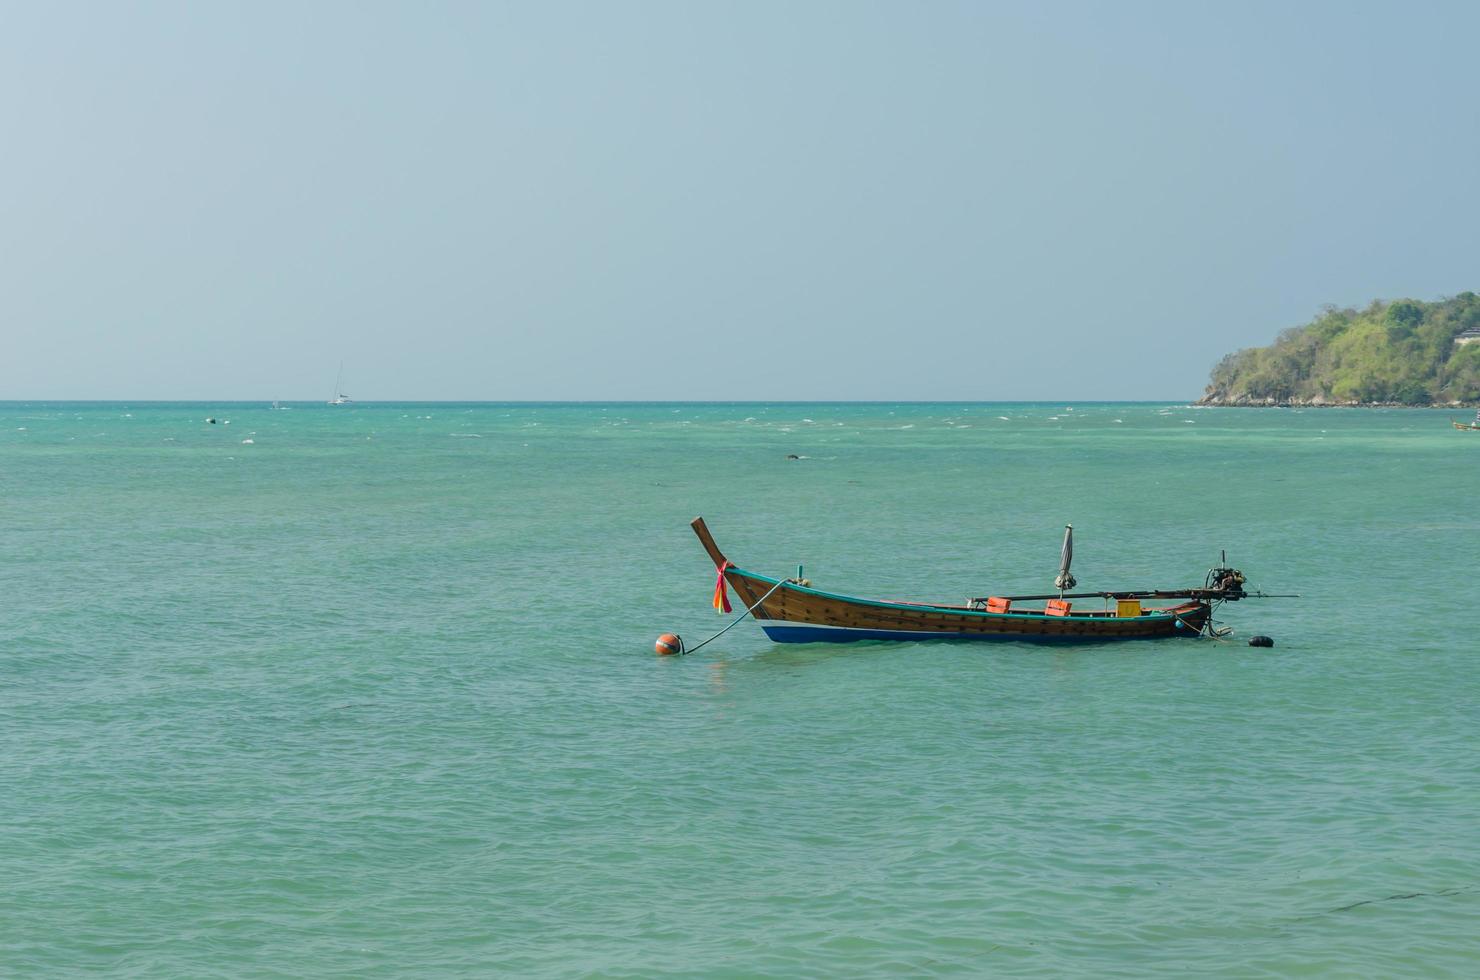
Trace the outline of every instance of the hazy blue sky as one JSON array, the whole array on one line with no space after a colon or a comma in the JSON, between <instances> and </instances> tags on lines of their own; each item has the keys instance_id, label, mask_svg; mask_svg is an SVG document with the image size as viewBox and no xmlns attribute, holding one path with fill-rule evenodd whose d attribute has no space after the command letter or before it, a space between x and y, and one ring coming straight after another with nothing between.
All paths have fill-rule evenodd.
<instances>
[{"instance_id":1,"label":"hazy blue sky","mask_svg":"<svg viewBox=\"0 0 1480 980\"><path fill-rule=\"evenodd\" d=\"M4 3L0 16L0 398L327 398L342 358L347 392L358 399L1148 399L1195 397L1218 357L1308 319L1323 304L1480 290L1480 7L1471 4L1169 3L222 3Z\"/></svg>"}]
</instances>

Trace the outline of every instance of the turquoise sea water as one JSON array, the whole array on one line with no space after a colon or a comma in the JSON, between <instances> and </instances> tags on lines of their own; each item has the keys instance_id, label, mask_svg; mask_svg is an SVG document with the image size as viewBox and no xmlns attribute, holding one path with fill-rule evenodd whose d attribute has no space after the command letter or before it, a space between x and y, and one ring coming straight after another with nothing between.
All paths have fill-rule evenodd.
<instances>
[{"instance_id":1,"label":"turquoise sea water","mask_svg":"<svg viewBox=\"0 0 1480 980\"><path fill-rule=\"evenodd\" d=\"M1202 410L1154 404L296 405L0 404L0 737L0 974L175 976L1259 976L1473 976L1480 972L1480 644L1476 637L1480 439L1427 410ZM850 594L936 599L1049 589L1064 523L1076 525L1075 574L1088 589L1200 583L1222 548L1255 586L1304 597L1225 606L1233 638L1050 648L1010 644L773 645L749 622L689 658L653 656L660 631L698 641L724 625L708 606L714 571L686 525L700 513L738 564ZM1252 632L1275 637L1272 651L1245 646Z\"/></svg>"}]
</instances>

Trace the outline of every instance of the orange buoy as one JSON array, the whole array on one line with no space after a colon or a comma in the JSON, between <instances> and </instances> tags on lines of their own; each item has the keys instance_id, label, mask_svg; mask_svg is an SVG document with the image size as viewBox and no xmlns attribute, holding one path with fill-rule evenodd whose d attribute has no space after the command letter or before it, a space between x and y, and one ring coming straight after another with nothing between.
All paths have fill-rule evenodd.
<instances>
[{"instance_id":1,"label":"orange buoy","mask_svg":"<svg viewBox=\"0 0 1480 980\"><path fill-rule=\"evenodd\" d=\"M655 645L656 654L665 656L681 654L684 648L681 638L676 634L666 633L659 636Z\"/></svg>"}]
</instances>

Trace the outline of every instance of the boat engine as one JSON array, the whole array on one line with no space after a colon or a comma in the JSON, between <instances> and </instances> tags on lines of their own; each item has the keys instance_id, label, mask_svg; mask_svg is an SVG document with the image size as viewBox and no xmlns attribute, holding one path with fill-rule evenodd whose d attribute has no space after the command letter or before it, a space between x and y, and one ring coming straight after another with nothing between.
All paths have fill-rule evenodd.
<instances>
[{"instance_id":1,"label":"boat engine","mask_svg":"<svg viewBox=\"0 0 1480 980\"><path fill-rule=\"evenodd\" d=\"M1206 587L1212 591L1222 593L1222 598L1231 601L1236 601L1246 595L1243 587L1246 579L1243 573L1236 569L1221 567L1210 570L1205 581Z\"/></svg>"}]
</instances>

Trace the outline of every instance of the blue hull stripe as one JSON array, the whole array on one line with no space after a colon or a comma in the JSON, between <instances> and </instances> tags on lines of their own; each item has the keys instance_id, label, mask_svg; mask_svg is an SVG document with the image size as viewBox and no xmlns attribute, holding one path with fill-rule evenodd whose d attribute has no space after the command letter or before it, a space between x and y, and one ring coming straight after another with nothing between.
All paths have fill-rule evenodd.
<instances>
[{"instance_id":1,"label":"blue hull stripe","mask_svg":"<svg viewBox=\"0 0 1480 980\"><path fill-rule=\"evenodd\" d=\"M778 643L801 643L820 642L841 643L874 640L899 642L929 640L1030 642L1035 643L1074 643L1113 642L1144 639L1164 639L1177 636L1192 637L1198 635L1190 630L1180 630L1174 633L1133 636L1060 635L1005 632L999 633L871 630L813 626L789 625L763 625L762 629L769 639Z\"/></svg>"}]
</instances>

